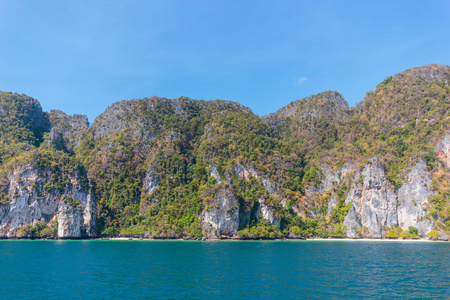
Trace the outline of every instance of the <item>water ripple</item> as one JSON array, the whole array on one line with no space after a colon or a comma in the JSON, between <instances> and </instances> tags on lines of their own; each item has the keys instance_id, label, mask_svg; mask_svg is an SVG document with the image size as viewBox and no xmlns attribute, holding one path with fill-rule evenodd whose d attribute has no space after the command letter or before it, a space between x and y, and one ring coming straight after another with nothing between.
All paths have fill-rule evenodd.
<instances>
[{"instance_id":1,"label":"water ripple","mask_svg":"<svg viewBox=\"0 0 450 300\"><path fill-rule=\"evenodd\" d=\"M386 299L425 298L448 299L449 291L450 243L333 242L289 241L211 242L161 241L0 241L1 260L0 265L0 294L2 298L53 299L147 299L151 298L178 299L262 299L308 298L313 299L360 298L381 298Z\"/></svg>"}]
</instances>

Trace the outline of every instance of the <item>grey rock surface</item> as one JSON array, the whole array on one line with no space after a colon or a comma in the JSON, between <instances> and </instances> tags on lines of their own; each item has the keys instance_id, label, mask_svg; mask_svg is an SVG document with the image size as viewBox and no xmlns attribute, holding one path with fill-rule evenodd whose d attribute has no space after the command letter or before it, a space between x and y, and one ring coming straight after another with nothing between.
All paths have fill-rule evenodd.
<instances>
[{"instance_id":1,"label":"grey rock surface","mask_svg":"<svg viewBox=\"0 0 450 300\"><path fill-rule=\"evenodd\" d=\"M94 200L90 187L83 186L77 173L69 175L70 181L68 185L63 191L45 190L44 186L49 183L52 173L48 171L43 172L39 170L31 164L14 167L8 174L7 178L8 182L8 195L10 199L8 204L0 205L0 237L10 236L9 232L16 227L34 223L38 221L44 221L48 224L57 214L59 223L60 216L63 218L61 222L66 225L58 225L58 234L61 233L61 238L78 237L94 237L96 234L96 221L95 217L96 209ZM74 202L78 202L80 206L79 218L73 220L80 220L75 222L63 221L70 219L69 215L62 212L67 210L63 200L62 199L67 196L72 198ZM74 236L70 235L75 232Z\"/></svg>"},{"instance_id":2,"label":"grey rock surface","mask_svg":"<svg viewBox=\"0 0 450 300\"><path fill-rule=\"evenodd\" d=\"M425 237L427 233L433 230L434 220L428 219L424 219L428 212L428 199L435 194L430 188L431 182L431 177L428 171L424 171L426 164L424 161L419 161L408 174L408 181L404 182L400 189L398 191L398 225L404 229L408 229L410 225L419 229L419 234L421 237Z\"/></svg>"},{"instance_id":3,"label":"grey rock surface","mask_svg":"<svg viewBox=\"0 0 450 300\"><path fill-rule=\"evenodd\" d=\"M60 200L57 213L58 221L58 238L81 238L82 209L80 208L71 206L69 203Z\"/></svg>"},{"instance_id":4,"label":"grey rock surface","mask_svg":"<svg viewBox=\"0 0 450 300\"><path fill-rule=\"evenodd\" d=\"M214 164L211 169L210 176L214 177L215 178L217 183L221 183L222 181L222 179L216 166Z\"/></svg>"},{"instance_id":5,"label":"grey rock surface","mask_svg":"<svg viewBox=\"0 0 450 300\"><path fill-rule=\"evenodd\" d=\"M51 122L51 129L47 141L47 145L56 149L57 150L72 150L81 143L82 137L82 132L87 132L89 128L89 124L87 116L83 115L76 115L70 116L61 111L57 110L52 110L49 114L50 124Z\"/></svg>"},{"instance_id":6,"label":"grey rock surface","mask_svg":"<svg viewBox=\"0 0 450 300\"><path fill-rule=\"evenodd\" d=\"M349 105L340 93L332 91L327 91L322 93L304 98L293 102L274 113L268 115L263 117L263 120L272 126L288 118L294 118L299 121L305 120L306 118L310 119L325 118L338 118L342 116L344 110L349 109Z\"/></svg>"},{"instance_id":7,"label":"grey rock surface","mask_svg":"<svg viewBox=\"0 0 450 300\"><path fill-rule=\"evenodd\" d=\"M201 219L206 225L206 229L210 226L214 228L219 236L216 237L218 238L223 235L230 236L236 236L239 224L239 205L234 195L229 191L225 189L220 189L209 208L205 209L202 214ZM211 237L211 230L204 230L204 233Z\"/></svg>"},{"instance_id":8,"label":"grey rock surface","mask_svg":"<svg viewBox=\"0 0 450 300\"><path fill-rule=\"evenodd\" d=\"M376 238L383 238L385 234L385 229L390 228L395 225L400 227L404 230L408 230L410 225L419 229L419 235L425 237L428 232L434 230L434 220L427 217L428 209L427 205L429 197L435 194L430 190L431 178L429 172L425 171L426 165L424 161L419 161L407 174L408 181L404 182L396 193L393 186L387 180L381 163L374 157L364 168L361 174L355 175L355 183L358 177L363 176L364 180L353 184L347 196L346 203L352 203L351 207L345 219L344 223L347 227L347 236L353 238L361 237Z\"/></svg>"}]
</instances>

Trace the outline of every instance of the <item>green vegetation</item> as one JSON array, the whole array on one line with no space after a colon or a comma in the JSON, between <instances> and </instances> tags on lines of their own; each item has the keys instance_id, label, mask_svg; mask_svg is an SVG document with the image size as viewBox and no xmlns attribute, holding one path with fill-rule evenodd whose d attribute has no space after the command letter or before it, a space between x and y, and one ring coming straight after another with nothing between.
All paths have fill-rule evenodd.
<instances>
[{"instance_id":1,"label":"green vegetation","mask_svg":"<svg viewBox=\"0 0 450 300\"><path fill-rule=\"evenodd\" d=\"M3 92L0 93L0 164L6 162L16 154L24 150L31 149L40 145L43 140L43 135L45 131L49 130L49 122L45 113L43 113L38 101L23 94L21 95Z\"/></svg>"},{"instance_id":2,"label":"green vegetation","mask_svg":"<svg viewBox=\"0 0 450 300\"><path fill-rule=\"evenodd\" d=\"M402 230L402 228L398 226L392 226L386 233L386 238L391 238L414 239L418 239L422 238L418 235L418 229L415 227L411 226L410 225L409 230Z\"/></svg>"},{"instance_id":3,"label":"green vegetation","mask_svg":"<svg viewBox=\"0 0 450 300\"><path fill-rule=\"evenodd\" d=\"M427 235L427 237L433 239L437 239L437 238L442 236L442 235L438 230L434 230L430 232Z\"/></svg>"},{"instance_id":4,"label":"green vegetation","mask_svg":"<svg viewBox=\"0 0 450 300\"><path fill-rule=\"evenodd\" d=\"M280 231L275 225L271 225L269 221L264 219L260 218L258 222L253 226L238 231L238 234L241 238L246 239L270 239L281 238L282 236L281 232Z\"/></svg>"},{"instance_id":5,"label":"green vegetation","mask_svg":"<svg viewBox=\"0 0 450 300\"><path fill-rule=\"evenodd\" d=\"M42 221L38 221L33 224L28 224L21 226L16 227L12 229L13 235L19 238L56 238L57 234L57 228L58 226L56 216L51 223L47 224Z\"/></svg>"},{"instance_id":6,"label":"green vegetation","mask_svg":"<svg viewBox=\"0 0 450 300\"><path fill-rule=\"evenodd\" d=\"M28 163L38 169L42 185L34 183L30 190L39 196L58 195L73 208L82 209L82 205L63 193L74 183L69 178L77 178L80 188L85 191L92 189L96 204L98 234L106 236L137 236L202 238L202 212L213 209L218 195L233 195L238 203L226 211L227 217L239 210L239 236L250 239L290 237L345 237L347 229L343 223L353 203L345 201L352 185L364 183L364 176L353 178L349 175L331 183L332 188L326 191L321 190L327 166L341 169L347 162L363 167L371 163L374 156L382 163L391 186L398 190L406 179L407 169L421 158L426 162L426 168L433 176L432 189L437 193L431 198L428 217L435 220L439 230L450 234L450 174L438 156L435 145L450 127L450 102L449 67L429 66L423 68L437 68L442 76L432 80L418 67L386 79L355 108L350 109L340 93L329 91L295 101L271 115L261 118L242 105L227 101L196 101L183 97L171 100L154 97L120 102L112 105L88 128L83 118L76 119L59 112L44 113L37 101L27 96L0 92L0 203L6 206L15 196L8 189L8 171ZM411 227L407 231L394 227L386 230L387 238L418 238L417 228ZM36 225L20 227L23 235L51 234L51 229ZM279 228L260 216L263 204L280 223ZM360 235L366 234L368 229L363 227L358 231ZM213 166L219 175L216 179L211 173ZM18 193L25 193L28 187L22 186ZM327 206L334 200L335 207Z\"/></svg>"}]
</instances>

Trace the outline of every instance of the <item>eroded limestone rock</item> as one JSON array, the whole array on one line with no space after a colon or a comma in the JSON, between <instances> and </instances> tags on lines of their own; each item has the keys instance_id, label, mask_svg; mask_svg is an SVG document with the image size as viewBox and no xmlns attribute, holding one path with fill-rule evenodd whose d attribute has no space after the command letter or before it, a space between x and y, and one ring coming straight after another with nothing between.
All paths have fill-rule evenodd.
<instances>
[{"instance_id":1,"label":"eroded limestone rock","mask_svg":"<svg viewBox=\"0 0 450 300\"><path fill-rule=\"evenodd\" d=\"M216 230L217 238L223 235L228 236L236 236L239 224L239 206L238 202L234 196L231 192L227 190L222 188L218 192L213 200L212 204L208 208L204 210L201 217L203 222L208 226L212 227ZM204 233L210 236L212 236L211 230L205 230L204 228Z\"/></svg>"},{"instance_id":2,"label":"eroded limestone rock","mask_svg":"<svg viewBox=\"0 0 450 300\"><path fill-rule=\"evenodd\" d=\"M0 237L14 237L12 234L14 228L41 221L49 224L57 214L58 216L58 222L62 222L58 226L58 236L62 238L94 237L96 234L95 204L92 192L88 182L83 182L82 175L78 172L69 175L69 181L66 187L62 191L48 188L51 181L52 172L48 170L44 171L40 170L31 164L14 167L7 175L8 186L7 195L10 199L8 203L0 206ZM70 203L78 205L79 211L74 214L68 212L64 199L71 198ZM73 215L74 222L70 221Z\"/></svg>"}]
</instances>

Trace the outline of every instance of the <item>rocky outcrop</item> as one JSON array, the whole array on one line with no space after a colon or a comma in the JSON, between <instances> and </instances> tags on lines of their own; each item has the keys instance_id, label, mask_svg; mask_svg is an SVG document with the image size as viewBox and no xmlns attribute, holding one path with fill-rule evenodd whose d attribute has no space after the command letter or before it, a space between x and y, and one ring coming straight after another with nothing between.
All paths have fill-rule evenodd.
<instances>
[{"instance_id":1,"label":"rocky outcrop","mask_svg":"<svg viewBox=\"0 0 450 300\"><path fill-rule=\"evenodd\" d=\"M350 190L345 202L347 204L353 202L343 224L347 225L347 233L349 237L357 237L360 235L371 238L379 238L383 237L383 226L391 227L392 225L397 224L397 198L393 189L386 178L383 166L375 157L366 165L361 173L357 173L354 179L355 182Z\"/></svg>"},{"instance_id":2,"label":"rocky outcrop","mask_svg":"<svg viewBox=\"0 0 450 300\"><path fill-rule=\"evenodd\" d=\"M145 214L151 206L156 204L159 201L156 191L159 185L160 178L156 172L155 173L155 168L158 164L158 160L154 159L149 166L144 179L142 189L143 193L141 194L140 207L139 214Z\"/></svg>"},{"instance_id":3,"label":"rocky outcrop","mask_svg":"<svg viewBox=\"0 0 450 300\"><path fill-rule=\"evenodd\" d=\"M402 185L397 191L387 179L382 164L374 157L363 167L362 171L358 171L354 176L352 185L347 195L345 202L347 204L352 203L343 223L347 226L347 236L353 238L363 237L372 238L381 238L385 237L387 229L397 226L404 230L408 230L410 226L418 228L420 237L425 237L427 233L433 230L435 221L429 214L429 199L434 193L431 189L431 175L426 169L426 162L420 161L408 172Z\"/></svg>"},{"instance_id":4,"label":"rocky outcrop","mask_svg":"<svg viewBox=\"0 0 450 300\"><path fill-rule=\"evenodd\" d=\"M95 205L92 192L87 178L78 170L66 176L67 181L65 186L54 189L52 179L53 172L49 170L40 170L32 164L29 163L22 166L17 166L10 170L7 176L7 193L4 199L9 199L8 203L3 203L0 207L0 237L14 237L14 228L42 221L49 225L55 218L58 220L58 238L69 238L92 237L96 235Z\"/></svg>"},{"instance_id":5,"label":"rocky outcrop","mask_svg":"<svg viewBox=\"0 0 450 300\"><path fill-rule=\"evenodd\" d=\"M214 165L213 165L211 170L210 175L211 176L215 178L217 183L221 183L222 181L222 179L216 166Z\"/></svg>"},{"instance_id":6,"label":"rocky outcrop","mask_svg":"<svg viewBox=\"0 0 450 300\"><path fill-rule=\"evenodd\" d=\"M248 165L236 164L232 170L232 172L236 173L237 175L246 179L247 180L249 180L249 176L253 176L255 178L260 179L264 188L268 191L270 195L275 195L277 187L271 183L270 179L259 174L254 167Z\"/></svg>"},{"instance_id":7,"label":"rocky outcrop","mask_svg":"<svg viewBox=\"0 0 450 300\"><path fill-rule=\"evenodd\" d=\"M441 142L437 145L436 150L438 154L437 155L438 158L444 162L447 166L448 167L450 167L450 132L447 132Z\"/></svg>"},{"instance_id":8,"label":"rocky outcrop","mask_svg":"<svg viewBox=\"0 0 450 300\"><path fill-rule=\"evenodd\" d=\"M302 136L305 135L314 136L315 132L315 121L320 119L329 122L339 121L346 116L349 105L340 93L333 91L328 91L310 96L293 102L282 108L276 112L262 117L263 122L264 121L274 130L274 134L277 135L283 132L290 132L296 135ZM279 137L284 138L285 134L281 134ZM301 132L298 131L300 127L302 128Z\"/></svg>"},{"instance_id":9,"label":"rocky outcrop","mask_svg":"<svg viewBox=\"0 0 450 300\"><path fill-rule=\"evenodd\" d=\"M159 177L155 172L152 167L150 167L147 172L144 181L143 188L145 192L146 193L150 193L154 191L158 186L159 181Z\"/></svg>"},{"instance_id":10,"label":"rocky outcrop","mask_svg":"<svg viewBox=\"0 0 450 300\"><path fill-rule=\"evenodd\" d=\"M216 183L221 185L220 191L216 195L212 204L203 212L202 217L204 224L202 229L204 237L208 239L212 239L224 236L235 236L239 226L245 226L250 218L250 212L240 211L238 202L230 189L225 187L228 183L232 183L231 174L234 174L249 181L251 177L261 180L261 184L268 192L272 196L276 196L277 186L271 182L269 178L260 175L253 166L238 164L233 167L230 172L226 173L223 179L216 166L212 165L210 175L216 179ZM264 197L260 196L258 199L258 207L255 213L256 220L261 215L263 219L269 220L271 224L280 228L281 220L276 218L275 209L269 205Z\"/></svg>"},{"instance_id":11,"label":"rocky outcrop","mask_svg":"<svg viewBox=\"0 0 450 300\"><path fill-rule=\"evenodd\" d=\"M58 238L80 238L81 236L82 211L82 207L78 205L72 205L66 200L64 200L59 203L57 214L58 219Z\"/></svg>"},{"instance_id":12,"label":"rocky outcrop","mask_svg":"<svg viewBox=\"0 0 450 300\"><path fill-rule=\"evenodd\" d=\"M305 190L305 192L309 206L308 213L307 211L306 216L315 218L321 216L319 210L324 211L321 207L317 207L317 205L312 208L312 204L317 203L321 203L320 198L324 197L324 193L325 194L341 184L343 180L349 176L355 166L349 163L345 163L342 167L338 168L338 167L333 168L329 166L323 166L320 168L321 178L321 185L316 185L312 184L308 186ZM335 193L330 195L327 205L326 213L330 214L333 208L337 206L338 202L338 198Z\"/></svg>"},{"instance_id":13,"label":"rocky outcrop","mask_svg":"<svg viewBox=\"0 0 450 300\"><path fill-rule=\"evenodd\" d=\"M429 214L431 207L429 200L435 193L431 188L431 175L427 168L425 161L421 160L411 167L405 175L401 186L396 190L386 177L383 165L377 158L372 158L362 166L347 164L340 168L331 168L327 166L321 166L322 183L317 186L312 186L305 190L310 203L317 203L322 195L328 195L328 205L326 213L331 214L332 210L337 207L339 199L335 192L340 187L348 185L348 191L345 197L345 204L350 206L344 222L347 228L347 236L351 238L384 238L388 229L399 226L403 230L408 230L410 226L418 228L418 233L422 238L435 229L436 219ZM315 219L318 215L316 210L311 209L310 213Z\"/></svg>"},{"instance_id":14,"label":"rocky outcrop","mask_svg":"<svg viewBox=\"0 0 450 300\"><path fill-rule=\"evenodd\" d=\"M271 182L269 178L262 176L258 173L254 167L247 165L238 164L233 167L232 171L239 176L244 178L248 181L250 178L250 176L261 180L262 185L269 193L269 195L276 196L277 186ZM259 206L256 215L257 219L261 213L264 219L269 220L272 225L276 225L279 229L281 220L275 217L275 212L274 208L269 205L264 197L258 197ZM286 201L280 201L285 205Z\"/></svg>"},{"instance_id":15,"label":"rocky outcrop","mask_svg":"<svg viewBox=\"0 0 450 300\"><path fill-rule=\"evenodd\" d=\"M280 228L281 224L281 219L277 219L275 216L275 212L273 208L267 204L265 199L261 197L258 197L259 206L255 214L257 219L258 219L260 215L261 215L263 219L268 220L271 224L277 226L275 227Z\"/></svg>"},{"instance_id":16,"label":"rocky outcrop","mask_svg":"<svg viewBox=\"0 0 450 300\"><path fill-rule=\"evenodd\" d=\"M428 215L429 211L429 198L435 194L431 189L431 177L429 172L425 171L426 167L426 163L423 161L419 161L408 174L407 179L400 188L397 195L397 205L398 224L402 229L407 229L411 226L418 228L418 234L423 237L434 229L435 220Z\"/></svg>"},{"instance_id":17,"label":"rocky outcrop","mask_svg":"<svg viewBox=\"0 0 450 300\"><path fill-rule=\"evenodd\" d=\"M204 223L203 228L203 233L210 238L219 238L222 236L236 236L239 225L239 205L234 195L229 191L223 188L221 188L214 198L212 203L202 212L201 218Z\"/></svg>"},{"instance_id":18,"label":"rocky outcrop","mask_svg":"<svg viewBox=\"0 0 450 300\"><path fill-rule=\"evenodd\" d=\"M57 110L52 110L49 114L49 118L51 125L51 129L47 139L47 145L57 150L71 150L80 144L83 132L86 132L89 128L89 123L86 115L76 115L70 116L61 111Z\"/></svg>"}]
</instances>

